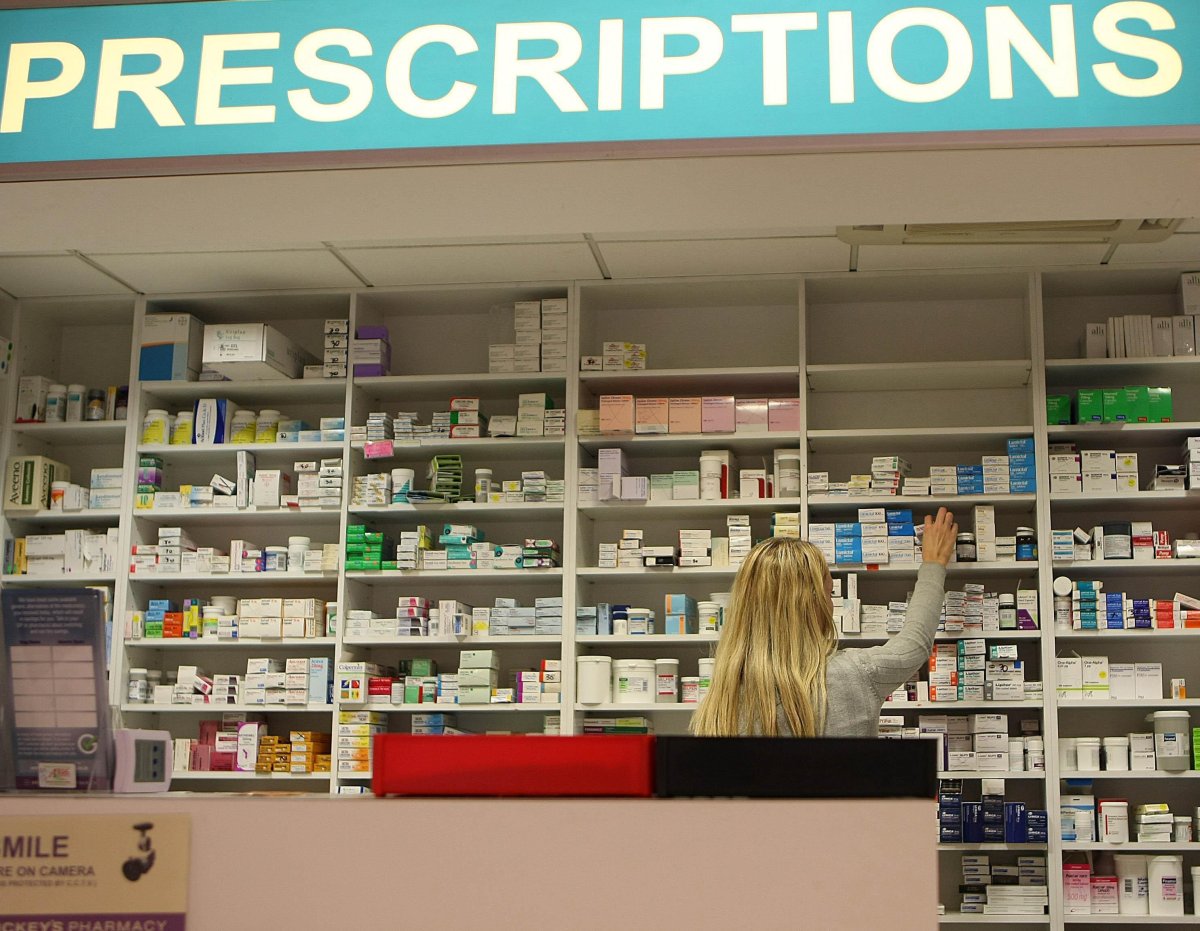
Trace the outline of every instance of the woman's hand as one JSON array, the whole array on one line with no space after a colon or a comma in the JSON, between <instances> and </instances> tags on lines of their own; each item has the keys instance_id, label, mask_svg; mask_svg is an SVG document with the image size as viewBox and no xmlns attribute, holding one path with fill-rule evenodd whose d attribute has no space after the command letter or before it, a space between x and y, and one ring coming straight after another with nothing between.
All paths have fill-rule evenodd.
<instances>
[{"instance_id":1,"label":"woman's hand","mask_svg":"<svg viewBox=\"0 0 1200 931\"><path fill-rule=\"evenodd\" d=\"M958 526L954 521L953 513L941 506L936 517L926 516L922 541L923 561L947 565L955 551Z\"/></svg>"}]
</instances>

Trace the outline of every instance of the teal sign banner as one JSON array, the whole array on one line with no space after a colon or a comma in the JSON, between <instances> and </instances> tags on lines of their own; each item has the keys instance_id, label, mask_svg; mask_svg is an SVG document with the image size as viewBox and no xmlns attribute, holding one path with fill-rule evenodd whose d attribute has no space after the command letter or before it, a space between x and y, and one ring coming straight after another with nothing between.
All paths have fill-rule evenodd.
<instances>
[{"instance_id":1,"label":"teal sign banner","mask_svg":"<svg viewBox=\"0 0 1200 931\"><path fill-rule=\"evenodd\" d=\"M931 0L924 6L894 0L454 0L437 4L390 0L257 0L0 11L0 164L372 150L457 151L521 145L654 143L725 139L762 140L960 133L1184 127L1200 126L1200 4L1193 0L1008 0Z\"/></svg>"}]
</instances>

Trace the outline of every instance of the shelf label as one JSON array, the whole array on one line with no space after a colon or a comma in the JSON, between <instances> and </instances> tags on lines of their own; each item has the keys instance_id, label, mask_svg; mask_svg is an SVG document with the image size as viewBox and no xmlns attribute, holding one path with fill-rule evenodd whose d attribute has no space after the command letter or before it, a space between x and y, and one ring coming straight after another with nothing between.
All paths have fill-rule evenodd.
<instances>
[{"instance_id":1,"label":"shelf label","mask_svg":"<svg viewBox=\"0 0 1200 931\"><path fill-rule=\"evenodd\" d=\"M254 3L199 2L0 11L0 73L5 75L0 116L0 164L379 150L390 160L446 157L463 149L504 159L510 146L560 145L562 157L590 158L614 150L660 152L662 142L690 142L696 151L718 139L759 140L764 149L793 150L840 138L842 147L906 136L950 148L963 133L1021 133L1098 142L1200 138L1200 6L1195 1L1045 0L942 0L934 7L907 0L857 0L853 3L709 0L657 4L650 15L638 0L601 0L571 4L461 0L453 4L397 4L391 0L260 0Z\"/></svg>"},{"instance_id":2,"label":"shelf label","mask_svg":"<svg viewBox=\"0 0 1200 931\"><path fill-rule=\"evenodd\" d=\"M390 440L383 440L379 441L369 442L364 445L363 451L365 459L380 459L391 458L394 453L394 443Z\"/></svg>"}]
</instances>

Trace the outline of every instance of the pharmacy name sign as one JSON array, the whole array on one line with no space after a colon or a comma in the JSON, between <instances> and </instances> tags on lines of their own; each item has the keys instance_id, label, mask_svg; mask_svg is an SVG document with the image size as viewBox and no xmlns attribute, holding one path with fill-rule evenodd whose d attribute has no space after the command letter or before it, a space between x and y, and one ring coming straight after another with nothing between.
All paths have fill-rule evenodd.
<instances>
[{"instance_id":1,"label":"pharmacy name sign","mask_svg":"<svg viewBox=\"0 0 1200 931\"><path fill-rule=\"evenodd\" d=\"M434 4L405 0L259 0L252 2L197 2L0 12L0 164L380 150L398 153L501 152L512 146L582 146L581 151L636 151L640 145L718 140L803 141L926 136L955 139L962 134L1200 127L1200 4L1193 0L1007 0L930 0L924 5L892 0L465 0Z\"/></svg>"}]
</instances>

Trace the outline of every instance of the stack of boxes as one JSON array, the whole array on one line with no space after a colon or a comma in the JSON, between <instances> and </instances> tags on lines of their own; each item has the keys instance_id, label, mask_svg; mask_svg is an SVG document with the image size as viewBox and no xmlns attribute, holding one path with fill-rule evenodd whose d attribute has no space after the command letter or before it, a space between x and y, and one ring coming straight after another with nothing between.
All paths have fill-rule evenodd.
<instances>
[{"instance_id":1,"label":"stack of boxes","mask_svg":"<svg viewBox=\"0 0 1200 931\"><path fill-rule=\"evenodd\" d=\"M124 469L94 468L91 472L87 507L94 509L108 509L120 507L124 473ZM66 505L64 500L64 510L71 510Z\"/></svg>"},{"instance_id":2,"label":"stack of boxes","mask_svg":"<svg viewBox=\"0 0 1200 931\"><path fill-rule=\"evenodd\" d=\"M1134 812L1134 825L1136 832L1137 843L1166 844L1173 842L1174 817L1167 803L1148 803L1137 805Z\"/></svg>"},{"instance_id":3,"label":"stack of boxes","mask_svg":"<svg viewBox=\"0 0 1200 931\"><path fill-rule=\"evenodd\" d=\"M506 373L565 372L567 344L567 298L556 298L537 301L523 301L514 303L513 318L514 342L489 345L489 373Z\"/></svg>"},{"instance_id":4,"label":"stack of boxes","mask_svg":"<svg viewBox=\"0 0 1200 931\"><path fill-rule=\"evenodd\" d=\"M1169 531L1155 530L1151 521L1115 521L1093 527L1090 532L1080 527L1052 531L1052 543L1054 558L1079 562L1117 560L1129 560L1139 562L1200 557L1200 545L1194 540L1180 539L1172 541Z\"/></svg>"},{"instance_id":5,"label":"stack of boxes","mask_svg":"<svg viewBox=\"0 0 1200 931\"><path fill-rule=\"evenodd\" d=\"M1109 700L1161 700L1164 695L1162 664L1158 662L1118 663L1109 661L1108 656L1085 656L1072 655L1056 657L1057 679L1057 692L1060 699L1104 701ZM1186 691L1183 687L1176 687L1176 683L1184 680L1172 680L1173 691Z\"/></svg>"},{"instance_id":6,"label":"stack of boxes","mask_svg":"<svg viewBox=\"0 0 1200 931\"><path fill-rule=\"evenodd\" d=\"M1167 423L1173 421L1173 393L1171 388L1163 387L1133 386L1120 388L1080 388L1073 397L1066 395L1047 395L1047 424L1052 425L1095 423Z\"/></svg>"},{"instance_id":7,"label":"stack of boxes","mask_svg":"<svg viewBox=\"0 0 1200 931\"><path fill-rule=\"evenodd\" d=\"M480 413L480 399L476 397L455 397L450 399L450 410L433 413L431 423L431 436L435 438L448 439L476 439L485 435L489 420Z\"/></svg>"},{"instance_id":8,"label":"stack of boxes","mask_svg":"<svg viewBox=\"0 0 1200 931\"><path fill-rule=\"evenodd\" d=\"M1077 450L1074 444L1053 444L1049 450L1051 494L1069 495L1074 494L1097 494L1136 493L1139 489L1138 455L1134 453L1120 452L1113 450Z\"/></svg>"},{"instance_id":9,"label":"stack of boxes","mask_svg":"<svg viewBox=\"0 0 1200 931\"><path fill-rule=\"evenodd\" d=\"M553 402L548 394L535 392L519 394L515 436L520 437L538 437L545 436L546 419L547 411L553 410ZM565 433L565 411L563 417L555 416L555 430L559 427L558 420Z\"/></svg>"},{"instance_id":10,"label":"stack of boxes","mask_svg":"<svg viewBox=\"0 0 1200 931\"><path fill-rule=\"evenodd\" d=\"M870 476L866 493L872 495L898 495L902 480L911 473L911 464L900 456L880 456L872 459ZM861 477L852 476L851 485L860 491L862 486Z\"/></svg>"},{"instance_id":11,"label":"stack of boxes","mask_svg":"<svg viewBox=\"0 0 1200 931\"><path fill-rule=\"evenodd\" d=\"M384 568L385 555L394 552L395 543L383 532L368 530L365 525L351 525L347 526L345 547L346 557L345 567L347 571L367 571L380 570Z\"/></svg>"},{"instance_id":12,"label":"stack of boxes","mask_svg":"<svg viewBox=\"0 0 1200 931\"><path fill-rule=\"evenodd\" d=\"M622 341L604 341L601 356L582 356L580 367L582 371L639 371L646 369L647 357L645 344Z\"/></svg>"},{"instance_id":13,"label":"stack of boxes","mask_svg":"<svg viewBox=\"0 0 1200 931\"><path fill-rule=\"evenodd\" d=\"M384 326L357 326L355 338L350 341L350 361L355 377L376 377L391 374L391 351L388 328Z\"/></svg>"},{"instance_id":14,"label":"stack of boxes","mask_svg":"<svg viewBox=\"0 0 1200 931\"><path fill-rule=\"evenodd\" d=\"M771 536L799 539L801 535L800 513L785 513L775 512L771 518Z\"/></svg>"},{"instance_id":15,"label":"stack of boxes","mask_svg":"<svg viewBox=\"0 0 1200 931\"><path fill-rule=\"evenodd\" d=\"M739 567L748 555L753 546L753 537L750 525L750 515L728 515L726 519L728 538L728 564L733 567Z\"/></svg>"},{"instance_id":16,"label":"stack of boxes","mask_svg":"<svg viewBox=\"0 0 1200 931\"><path fill-rule=\"evenodd\" d=\"M399 570L414 570L420 567L422 554L432 549L432 535L427 526L419 524L416 529L411 531L401 531L399 541L396 547L396 563L395 568Z\"/></svg>"},{"instance_id":17,"label":"stack of boxes","mask_svg":"<svg viewBox=\"0 0 1200 931\"><path fill-rule=\"evenodd\" d=\"M695 634L699 632L699 616L697 602L690 596L686 594L666 594L665 599L665 628L664 633L668 635L678 635Z\"/></svg>"},{"instance_id":18,"label":"stack of boxes","mask_svg":"<svg viewBox=\"0 0 1200 931\"><path fill-rule=\"evenodd\" d=\"M457 720L455 714L439 713L416 714L412 715L411 733L415 735L434 735L439 736L465 733L457 728Z\"/></svg>"},{"instance_id":19,"label":"stack of boxes","mask_svg":"<svg viewBox=\"0 0 1200 931\"><path fill-rule=\"evenodd\" d=\"M537 703L559 704L561 700L562 668L561 660L546 659L541 661L537 670L514 672L514 685L517 702L522 704Z\"/></svg>"},{"instance_id":20,"label":"stack of boxes","mask_svg":"<svg viewBox=\"0 0 1200 931\"><path fill-rule=\"evenodd\" d=\"M70 530L60 534L36 534L7 541L5 562L8 574L38 576L115 574L118 557L118 537L116 527L106 531Z\"/></svg>"},{"instance_id":21,"label":"stack of boxes","mask_svg":"<svg viewBox=\"0 0 1200 931\"><path fill-rule=\"evenodd\" d=\"M964 801L961 780L949 779L941 781L939 792L939 838L941 843L1046 843L1047 813L1043 810L1028 810L1024 802L1006 802L1004 780L989 778L982 780L980 802Z\"/></svg>"},{"instance_id":22,"label":"stack of boxes","mask_svg":"<svg viewBox=\"0 0 1200 931\"><path fill-rule=\"evenodd\" d=\"M1189 437L1184 442L1181 454L1186 472L1185 482L1187 490L1195 490L1200 489L1200 437Z\"/></svg>"},{"instance_id":23,"label":"stack of boxes","mask_svg":"<svg viewBox=\"0 0 1200 931\"><path fill-rule=\"evenodd\" d=\"M296 462L294 466L297 478L298 505L301 510L314 509L336 509L341 507L344 474L342 461L340 457L312 461Z\"/></svg>"},{"instance_id":24,"label":"stack of boxes","mask_svg":"<svg viewBox=\"0 0 1200 931\"><path fill-rule=\"evenodd\" d=\"M994 915L1045 915L1048 903L1046 856L1021 856L1013 866L991 865L989 854L962 856L961 914Z\"/></svg>"},{"instance_id":25,"label":"stack of boxes","mask_svg":"<svg viewBox=\"0 0 1200 931\"><path fill-rule=\"evenodd\" d=\"M911 463L899 456L873 456L870 473L851 474L849 482L830 482L828 472L808 472L808 487L810 494L827 494L835 496L938 496L1027 494L1036 492L1036 469L1034 463L1034 440L1030 437L1007 440L1007 455L984 456L980 463L930 466L929 476L913 476Z\"/></svg>"},{"instance_id":26,"label":"stack of boxes","mask_svg":"<svg viewBox=\"0 0 1200 931\"><path fill-rule=\"evenodd\" d=\"M339 711L334 747L338 774L344 776L358 776L369 775L372 769L374 736L386 731L386 713L364 710L360 711Z\"/></svg>"},{"instance_id":27,"label":"stack of boxes","mask_svg":"<svg viewBox=\"0 0 1200 931\"><path fill-rule=\"evenodd\" d=\"M541 301L541 371L549 373L565 373L567 369L567 298L547 299ZM641 360L644 368L644 348Z\"/></svg>"},{"instance_id":28,"label":"stack of boxes","mask_svg":"<svg viewBox=\"0 0 1200 931\"><path fill-rule=\"evenodd\" d=\"M495 698L504 696L497 696L499 676L498 671L499 660L498 653L494 650L461 650L458 674L458 704L491 704ZM502 690L513 694L509 701L515 699L515 692L511 690Z\"/></svg>"},{"instance_id":29,"label":"stack of boxes","mask_svg":"<svg viewBox=\"0 0 1200 931\"><path fill-rule=\"evenodd\" d=\"M710 567L712 563L712 532L708 530L686 530L680 529L678 533L679 544L678 553L678 566L683 567Z\"/></svg>"},{"instance_id":30,"label":"stack of boxes","mask_svg":"<svg viewBox=\"0 0 1200 931\"><path fill-rule=\"evenodd\" d=\"M810 524L809 540L819 548L830 564L878 564L911 565L916 564L918 551L911 509L863 508L858 511L858 523Z\"/></svg>"},{"instance_id":31,"label":"stack of boxes","mask_svg":"<svg viewBox=\"0 0 1200 931\"><path fill-rule=\"evenodd\" d=\"M557 568L561 567L561 552L558 544L552 540L541 538L526 538L521 549L521 568L526 569ZM495 568L502 568L498 564Z\"/></svg>"},{"instance_id":32,"label":"stack of boxes","mask_svg":"<svg viewBox=\"0 0 1200 931\"><path fill-rule=\"evenodd\" d=\"M349 372L350 354L349 320L342 317L324 320L323 335L324 356L322 366L306 365L304 371L304 378L346 378Z\"/></svg>"}]
</instances>

